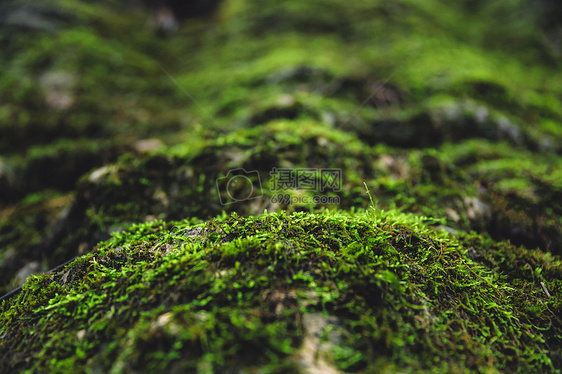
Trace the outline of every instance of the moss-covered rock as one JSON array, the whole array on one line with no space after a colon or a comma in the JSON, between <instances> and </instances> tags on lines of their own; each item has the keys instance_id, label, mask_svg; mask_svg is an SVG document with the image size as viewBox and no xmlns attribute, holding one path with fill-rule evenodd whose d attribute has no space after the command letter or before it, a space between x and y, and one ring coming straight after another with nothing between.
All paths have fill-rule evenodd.
<instances>
[{"instance_id":1,"label":"moss-covered rock","mask_svg":"<svg viewBox=\"0 0 562 374\"><path fill-rule=\"evenodd\" d=\"M81 255L70 265L31 279L2 302L0 370L125 372L132 371L244 372L515 371L560 371L560 256L562 248L562 128L560 42L554 1L509 1L357 1L351 5L337 0L283 1L222 0L213 12L186 20L177 31L163 38L150 29L147 13L125 1L13 0L0 5L0 275L0 295L17 287L28 277ZM299 171L306 175L302 185L286 184L282 174Z\"/></svg>"},{"instance_id":2,"label":"moss-covered rock","mask_svg":"<svg viewBox=\"0 0 562 374\"><path fill-rule=\"evenodd\" d=\"M95 250L56 272L30 279L18 296L1 306L3 370L66 371L81 370L111 372L137 371L208 372L308 372L315 370L363 372L431 370L441 372L487 369L493 371L528 372L550 371L561 365L562 264L550 256L469 235L456 238L443 231L432 231L423 222L429 218L372 211L353 215L326 212L322 214L268 214L252 218L228 216L192 227L185 221L167 225L160 221L136 226L99 245ZM546 296L543 286L554 296Z\"/></svg>"}]
</instances>

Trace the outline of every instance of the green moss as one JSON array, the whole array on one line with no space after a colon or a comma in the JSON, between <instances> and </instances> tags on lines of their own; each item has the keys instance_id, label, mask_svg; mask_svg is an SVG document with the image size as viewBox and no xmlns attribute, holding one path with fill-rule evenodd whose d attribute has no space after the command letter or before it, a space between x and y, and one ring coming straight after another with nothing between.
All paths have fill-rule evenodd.
<instances>
[{"instance_id":1,"label":"green moss","mask_svg":"<svg viewBox=\"0 0 562 374\"><path fill-rule=\"evenodd\" d=\"M560 64L539 25L540 11L527 2L356 1L223 1L216 14L186 21L178 32L160 40L146 26L146 15L130 9L121 1L78 2L58 0L35 5L58 10L54 19L45 18L49 31L20 30L11 25L0 28L0 41L5 48L0 60L0 294L11 290L19 270L32 260L52 267L77 255L84 255L57 272L30 278L20 293L2 304L0 316L0 371L107 372L143 371L200 372L307 372L306 364L320 370L332 367L344 372L530 372L561 371L560 303L562 230ZM341 188L324 193L339 204L314 202L315 191L275 190L274 168L330 168L342 171ZM227 190L232 169L251 171L250 184L235 192L245 195L251 187L258 192L254 199L240 201ZM141 152L137 140L154 137L166 143L158 150ZM65 84L69 97L48 98L52 82ZM370 203L377 210L363 213Z\"/></svg>"},{"instance_id":2,"label":"green moss","mask_svg":"<svg viewBox=\"0 0 562 374\"><path fill-rule=\"evenodd\" d=\"M45 259L37 256L38 248L45 248L45 256L51 249L53 238L60 234L55 233L60 229L57 219L60 223L60 217L65 215L65 209L70 208L73 198L72 194L64 194L51 190L44 190L40 192L28 195L16 206L8 207L1 212L0 231L0 252L2 256L0 266L2 270L0 278L0 293L5 293L18 286L15 282L14 278L16 274L31 259L41 261ZM49 263L54 267L58 263Z\"/></svg>"},{"instance_id":3,"label":"green moss","mask_svg":"<svg viewBox=\"0 0 562 374\"><path fill-rule=\"evenodd\" d=\"M16 298L2 304L2 355L8 368L56 371L67 371L77 367L105 371L142 370L150 372L159 370L222 371L231 368L263 367L266 372L298 371L302 345L313 326L304 324L315 312L333 319L328 325L337 333L339 343L324 354L331 366L356 372L368 372L393 364L399 369L448 371L481 368L522 372L550 370L557 366L562 344L559 329L561 263L547 256L469 236L459 240L427 228L420 217L375 211L351 215L338 213L265 215L253 218L227 216L196 226L177 221L173 230L161 222L135 226L98 246L96 250L55 273L29 280ZM547 299L537 282L544 282L554 297ZM16 355L17 347L24 345L29 356Z\"/></svg>"}]
</instances>

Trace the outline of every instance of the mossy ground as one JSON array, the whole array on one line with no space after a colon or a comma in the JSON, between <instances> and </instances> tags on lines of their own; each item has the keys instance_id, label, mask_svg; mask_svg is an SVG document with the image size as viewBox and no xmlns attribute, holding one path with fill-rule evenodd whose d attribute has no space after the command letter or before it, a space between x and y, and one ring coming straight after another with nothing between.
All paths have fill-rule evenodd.
<instances>
[{"instance_id":1,"label":"mossy ground","mask_svg":"<svg viewBox=\"0 0 562 374\"><path fill-rule=\"evenodd\" d=\"M312 370L304 347L321 346L325 358L313 364L346 371L560 371L560 256L562 248L562 80L555 24L529 2L358 1L350 4L335 0L279 1L224 0L214 14L185 21L177 33L158 39L147 25L146 14L122 1L12 1L3 6L0 18L0 231L0 295L17 286L29 263L44 271L78 255L85 255L57 273L30 279L20 294L2 305L2 368L68 372L84 367L92 371L167 370L210 372L288 372ZM272 168L341 168L341 188L325 193L338 204L278 202ZM260 196L237 204L227 189L229 170L249 170ZM289 188L283 195L310 201L315 192ZM374 213L358 213L374 206Z\"/></svg>"},{"instance_id":2,"label":"mossy ground","mask_svg":"<svg viewBox=\"0 0 562 374\"><path fill-rule=\"evenodd\" d=\"M427 226L428 218L372 210L366 213L279 213L250 218L228 215L194 226L184 221L167 224L159 221L131 227L56 273L32 278L16 298L2 305L2 356L12 369L57 372L84 370L96 372L255 372L306 372L302 343L309 338L311 320L327 321L318 333L319 357L335 370L350 372L412 371L455 372L478 370L488 372L544 372L559 367L562 352L561 319L562 263L547 255L535 253L505 243L485 242L472 234L457 238ZM547 298L539 282L543 282L554 297Z\"/></svg>"}]
</instances>

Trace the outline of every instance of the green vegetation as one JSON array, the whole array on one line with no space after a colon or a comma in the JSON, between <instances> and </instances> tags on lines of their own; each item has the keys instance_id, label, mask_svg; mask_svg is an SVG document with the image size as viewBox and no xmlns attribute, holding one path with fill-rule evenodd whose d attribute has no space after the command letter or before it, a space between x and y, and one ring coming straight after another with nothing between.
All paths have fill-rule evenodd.
<instances>
[{"instance_id":1,"label":"green vegetation","mask_svg":"<svg viewBox=\"0 0 562 374\"><path fill-rule=\"evenodd\" d=\"M536 372L553 370L562 353L561 318L562 264L545 255L468 235L458 239L426 226L434 220L425 217L372 210L366 213L270 214L244 219L234 214L194 226L185 221L166 224L160 221L134 226L98 246L96 250L55 273L32 278L13 302L4 304L1 317L3 338L2 354L14 367L53 372L83 370L110 372L137 371L250 372L254 366L265 372L299 372L313 349L320 349L320 362L343 371L362 372L430 370L437 372L473 370ZM539 284L543 282L556 297L547 298ZM31 362L17 351L35 352Z\"/></svg>"},{"instance_id":2,"label":"green vegetation","mask_svg":"<svg viewBox=\"0 0 562 374\"><path fill-rule=\"evenodd\" d=\"M562 252L562 43L557 33L554 2L546 1L540 9L528 1L357 1L352 4L334 0L224 0L214 14L185 20L178 31L162 39L151 30L146 13L122 1L14 0L0 6L0 254L0 296L18 286L31 274L20 292L0 304L0 371L57 372L189 372L206 373L421 372L561 372ZM273 168L341 169L341 188L322 192L333 201L313 202L317 191L277 188ZM230 191L228 175L237 168L249 171L250 183ZM40 273L78 255L74 262L48 275ZM280 192L294 202L277 199Z\"/></svg>"}]
</instances>

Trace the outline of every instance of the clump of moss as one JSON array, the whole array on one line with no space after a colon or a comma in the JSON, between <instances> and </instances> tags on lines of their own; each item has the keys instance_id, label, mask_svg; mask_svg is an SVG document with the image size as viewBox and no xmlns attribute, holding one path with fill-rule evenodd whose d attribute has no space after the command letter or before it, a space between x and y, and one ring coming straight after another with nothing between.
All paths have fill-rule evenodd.
<instances>
[{"instance_id":1,"label":"clump of moss","mask_svg":"<svg viewBox=\"0 0 562 374\"><path fill-rule=\"evenodd\" d=\"M47 240L52 223L30 242L26 235L18 236L14 231L6 243L19 249L21 254L34 252L36 256L47 256L51 267L78 254L77 247L87 250L116 230L120 230L128 224L156 218L168 220L180 219L188 215L204 219L215 216L223 210L236 212L242 215L256 214L264 210L302 210L313 211L330 205L320 203L294 204L275 200L279 193L291 197L302 197L298 189L276 190L271 167L337 169L342 171L339 191L329 194L338 199L339 204L330 206L345 209L366 207L368 202L363 193L363 183L367 182L381 208L395 208L432 217L453 229L487 231L497 239L509 238L516 243L555 251L560 240L559 209L554 205L557 182L545 182L557 178L554 167L559 163L556 157L522 153L506 145L499 147L489 141L467 141L456 144L456 152L451 152L452 145L444 144L442 149L404 150L385 146L369 147L351 134L308 119L283 119L270 122L216 137L210 137L202 130L191 135L199 142L186 143L151 155L122 157L117 163L100 167L81 178L71 214L61 217L58 224L63 234L54 242ZM236 201L228 190L229 172L238 169L254 173L259 177L247 187L256 189L259 193L256 199ZM536 189L514 194L513 187L503 188L497 182L507 186L510 180L524 182ZM527 166L529 175L511 168L514 162ZM50 249L33 247L31 242L47 242ZM536 172L552 170L551 177ZM14 226L20 221L6 221L5 225ZM28 166L40 162L30 159Z\"/></svg>"},{"instance_id":2,"label":"clump of moss","mask_svg":"<svg viewBox=\"0 0 562 374\"><path fill-rule=\"evenodd\" d=\"M143 370L148 371L227 372L260 368L266 372L300 372L310 332L320 323L321 358L331 367L350 372L369 372L382 369L452 371L483 368L491 370L519 372L559 370L562 347L561 326L561 263L549 257L504 243L476 242L469 236L458 239L427 227L423 217L376 211L366 213L270 214L249 218L227 215L193 227L185 221L166 224L160 221L135 226L98 245L94 251L53 274L36 277L28 281L19 295L1 305L2 370L68 371L77 368L101 371ZM553 297L547 298L538 282L543 282Z\"/></svg>"}]
</instances>

